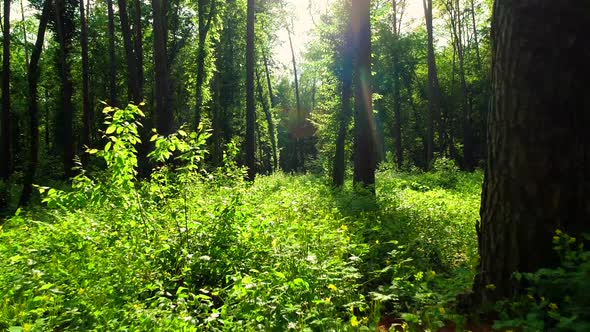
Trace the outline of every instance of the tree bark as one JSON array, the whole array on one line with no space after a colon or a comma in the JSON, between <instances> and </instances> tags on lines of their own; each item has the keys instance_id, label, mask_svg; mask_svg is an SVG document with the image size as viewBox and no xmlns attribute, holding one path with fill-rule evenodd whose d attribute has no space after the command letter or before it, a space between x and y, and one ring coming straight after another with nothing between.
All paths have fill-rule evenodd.
<instances>
[{"instance_id":1,"label":"tree bark","mask_svg":"<svg viewBox=\"0 0 590 332\"><path fill-rule=\"evenodd\" d=\"M376 127L374 119L372 105L371 70L371 42L370 19L370 0L352 0L352 30L356 59L354 79L355 90L354 117L355 121L354 162L354 175L353 180L355 184L361 184L365 186L369 186L375 184L376 156Z\"/></svg>"},{"instance_id":2,"label":"tree bark","mask_svg":"<svg viewBox=\"0 0 590 332\"><path fill-rule=\"evenodd\" d=\"M160 134L167 135L172 133L173 121L173 115L168 103L169 91L169 79L166 40L167 40L166 17L166 0L152 0L153 12L154 57L155 77L155 99L157 127Z\"/></svg>"},{"instance_id":3,"label":"tree bark","mask_svg":"<svg viewBox=\"0 0 590 332\"><path fill-rule=\"evenodd\" d=\"M83 120L82 143L82 147L90 147L90 142L92 115L89 93L89 70L88 47L88 30L85 13L85 6L83 0L79 0L80 20L81 29L80 36L81 49L82 71L82 106ZM86 152L81 155L87 156Z\"/></svg>"},{"instance_id":4,"label":"tree bark","mask_svg":"<svg viewBox=\"0 0 590 332\"><path fill-rule=\"evenodd\" d=\"M75 150L73 130L73 108L72 104L73 86L71 76L71 67L68 60L70 52L72 33L70 24L66 24L65 20L70 20L66 15L65 4L64 0L54 0L54 7L57 36L59 45L58 66L61 82L61 107L63 119L62 127L60 130L62 134L64 151L63 155L64 173L66 178L71 178L74 174L73 168L74 164Z\"/></svg>"},{"instance_id":5,"label":"tree bark","mask_svg":"<svg viewBox=\"0 0 590 332\"><path fill-rule=\"evenodd\" d=\"M265 71L270 100L271 102L271 106L273 109L276 105L271 82L271 79L269 67L267 56L265 50L262 54L264 63Z\"/></svg>"},{"instance_id":6,"label":"tree bark","mask_svg":"<svg viewBox=\"0 0 590 332\"><path fill-rule=\"evenodd\" d=\"M353 50L351 30L349 29L345 36L345 43L343 46L342 55L343 63L341 77L341 109L338 117L339 121L339 127L336 142L335 154L333 167L332 182L335 187L340 187L344 184L346 167L345 158L345 149L346 137L352 112L352 105L351 101L352 95L353 71Z\"/></svg>"},{"instance_id":7,"label":"tree bark","mask_svg":"<svg viewBox=\"0 0 590 332\"><path fill-rule=\"evenodd\" d=\"M3 5L3 22L3 54L2 77L2 128L1 147L2 147L0 167L0 177L5 180L8 180L12 167L12 155L11 150L12 146L11 123L12 119L10 107L11 107L10 92L10 0L4 0Z\"/></svg>"},{"instance_id":8,"label":"tree bark","mask_svg":"<svg viewBox=\"0 0 590 332\"><path fill-rule=\"evenodd\" d=\"M197 71L195 117L195 128L198 128L200 124L202 115L204 82L205 78L205 60L206 44L212 21L216 13L216 0L210 0L209 13L207 17L205 14L205 8L206 0L198 0L198 37L199 41L197 59Z\"/></svg>"},{"instance_id":9,"label":"tree bark","mask_svg":"<svg viewBox=\"0 0 590 332\"><path fill-rule=\"evenodd\" d=\"M109 56L109 68L110 72L109 83L109 104L112 106L117 106L117 98L116 75L116 68L115 45L115 26L114 21L113 0L107 0L108 24L108 32L109 44L108 48Z\"/></svg>"},{"instance_id":10,"label":"tree bark","mask_svg":"<svg viewBox=\"0 0 590 332\"><path fill-rule=\"evenodd\" d=\"M427 29L428 47L428 95L429 101L428 106L427 129L427 140L426 163L427 169L430 169L434 156L434 134L435 118L440 116L441 112L440 101L440 89L438 79L436 61L434 49L432 1L433 0L423 0L423 4L425 15L425 20Z\"/></svg>"},{"instance_id":11,"label":"tree bark","mask_svg":"<svg viewBox=\"0 0 590 332\"><path fill-rule=\"evenodd\" d=\"M291 28L287 27L288 36L291 54L292 56L292 64L293 68L295 89L296 105L296 119L295 123L297 128L303 127L305 122L304 116L302 112L300 97L299 83L296 60L292 39L291 32ZM299 137L295 139L294 149L295 147L294 156L294 168L303 170L305 157L303 151L303 139ZM291 26L293 26L293 22L291 22Z\"/></svg>"},{"instance_id":12,"label":"tree bark","mask_svg":"<svg viewBox=\"0 0 590 332\"><path fill-rule=\"evenodd\" d=\"M137 65L137 57L136 57L133 45L132 36L127 9L127 4L126 0L118 0L120 22L126 58L127 70L128 96L129 101L138 105L141 101L141 93L139 83ZM156 6L154 4L154 25L156 25L156 17L155 10ZM154 48L155 46L156 32L154 28ZM163 0L152 0L153 3L158 2Z\"/></svg>"},{"instance_id":13,"label":"tree bark","mask_svg":"<svg viewBox=\"0 0 590 332\"><path fill-rule=\"evenodd\" d=\"M587 92L587 83L590 76L590 45L587 41L587 33L590 29L590 3L573 0L552 1L546 0L496 0L494 7L492 30L492 107L488 124L488 157L483 191L479 235L480 264L474 288L476 299L480 304L487 305L500 298L508 297L521 290L512 277L513 272L529 272L556 265L559 261L552 249L552 237L557 228L579 238L582 233L590 231L590 118L590 96Z\"/></svg>"},{"instance_id":14,"label":"tree bark","mask_svg":"<svg viewBox=\"0 0 590 332\"><path fill-rule=\"evenodd\" d=\"M254 79L254 44L255 32L254 28L255 18L255 0L248 0L247 5L247 24L246 47L246 132L246 145L245 149L246 155L246 166L248 169L248 179L253 181L256 174L255 163L255 112Z\"/></svg>"},{"instance_id":15,"label":"tree bark","mask_svg":"<svg viewBox=\"0 0 590 332\"><path fill-rule=\"evenodd\" d=\"M141 4L140 0L133 0L134 9L133 22L134 38L134 52L136 59L137 83L137 88L139 93L139 97L140 101L143 101L144 72L143 69L143 42L142 21L142 17Z\"/></svg>"},{"instance_id":16,"label":"tree bark","mask_svg":"<svg viewBox=\"0 0 590 332\"><path fill-rule=\"evenodd\" d=\"M21 194L19 205L23 206L29 203L32 192L33 184L38 163L39 145L39 118L37 89L39 77L39 60L43 48L45 32L47 27L49 17L49 13L51 5L51 0L45 0L39 22L37 37L34 48L32 52L28 68L28 101L30 140L30 160L24 178L23 190Z\"/></svg>"},{"instance_id":17,"label":"tree bark","mask_svg":"<svg viewBox=\"0 0 590 332\"><path fill-rule=\"evenodd\" d=\"M260 78L258 71L256 71L256 76L258 92L259 97L267 122L269 139L271 144L272 154L272 167L270 170L271 172L276 170L278 165L277 155L276 140L274 124L270 107L268 103L268 99L264 96L262 84Z\"/></svg>"},{"instance_id":18,"label":"tree bark","mask_svg":"<svg viewBox=\"0 0 590 332\"><path fill-rule=\"evenodd\" d=\"M395 120L394 128L394 132L396 163L398 169L401 169L403 164L403 155L401 125L401 101L400 90L401 92L399 66L400 68L399 53L399 46L400 32L398 29L398 21L402 21L400 17L398 20L398 7L397 0L392 0L393 14L393 28L394 42L392 55L393 69L393 104Z\"/></svg>"}]
</instances>

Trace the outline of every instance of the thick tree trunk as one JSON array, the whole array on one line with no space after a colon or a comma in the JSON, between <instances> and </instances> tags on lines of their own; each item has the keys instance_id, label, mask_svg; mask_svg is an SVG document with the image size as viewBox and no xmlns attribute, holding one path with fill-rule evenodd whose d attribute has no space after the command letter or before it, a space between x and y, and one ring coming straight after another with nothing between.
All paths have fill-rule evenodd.
<instances>
[{"instance_id":1,"label":"thick tree trunk","mask_svg":"<svg viewBox=\"0 0 590 332\"><path fill-rule=\"evenodd\" d=\"M352 32L356 57L354 81L355 89L354 117L355 121L354 162L354 174L353 181L366 186L373 185L375 181L376 159L377 152L376 141L376 136L377 132L373 114L372 103L371 72L371 42L370 19L370 0L352 0Z\"/></svg>"},{"instance_id":2,"label":"thick tree trunk","mask_svg":"<svg viewBox=\"0 0 590 332\"><path fill-rule=\"evenodd\" d=\"M117 98L116 75L116 68L115 45L115 26L114 21L113 0L107 0L108 22L108 32L109 44L108 48L109 56L109 68L110 72L109 83L109 104L112 106L117 106Z\"/></svg>"},{"instance_id":3,"label":"thick tree trunk","mask_svg":"<svg viewBox=\"0 0 590 332\"><path fill-rule=\"evenodd\" d=\"M494 7L492 30L493 95L488 127L488 158L482 200L479 240L480 264L474 289L478 302L485 305L520 291L512 276L514 271L529 272L557 264L558 260L552 249L552 236L557 228L579 238L582 233L590 231L590 114L590 95L587 90L587 83L590 76L589 45L586 32L590 30L590 2L573 0L552 1L548 0L497 0Z\"/></svg>"},{"instance_id":4,"label":"thick tree trunk","mask_svg":"<svg viewBox=\"0 0 590 332\"><path fill-rule=\"evenodd\" d=\"M44 4L41 16L39 22L37 37L28 68L28 103L30 139L30 160L25 174L23 188L20 199L20 206L28 204L32 193L34 179L37 168L39 151L39 118L37 89L39 77L39 60L43 48L45 32L47 27L50 8L52 4L50 0L46 0Z\"/></svg>"},{"instance_id":5,"label":"thick tree trunk","mask_svg":"<svg viewBox=\"0 0 590 332\"><path fill-rule=\"evenodd\" d=\"M172 133L173 123L173 114L168 103L169 91L169 76L167 63L167 49L166 44L167 36L165 2L168 0L152 0L153 12L154 57L155 77L155 99L157 127L160 134L167 135Z\"/></svg>"},{"instance_id":6,"label":"thick tree trunk","mask_svg":"<svg viewBox=\"0 0 590 332\"><path fill-rule=\"evenodd\" d=\"M82 148L90 146L91 125L92 121L92 113L89 94L89 70L88 47L88 31L85 13L85 6L83 0L79 0L80 20L81 29L80 36L81 49L82 71L82 107L83 119L82 142ZM88 156L83 151L82 156Z\"/></svg>"},{"instance_id":7,"label":"thick tree trunk","mask_svg":"<svg viewBox=\"0 0 590 332\"><path fill-rule=\"evenodd\" d=\"M58 66L61 82L61 96L62 126L60 129L64 151L63 152L64 173L66 178L71 178L74 174L73 170L75 153L75 147L73 131L73 108L72 104L73 86L71 78L71 67L68 60L71 46L71 33L69 25L65 23L66 17L64 0L54 0L54 7L57 35L59 45Z\"/></svg>"},{"instance_id":8,"label":"thick tree trunk","mask_svg":"<svg viewBox=\"0 0 590 332\"><path fill-rule=\"evenodd\" d=\"M5 180L9 178L12 166L12 155L11 150L12 146L11 125L12 120L10 106L11 108L10 93L10 0L4 0L3 5L3 54L2 77L2 109L1 148L0 177Z\"/></svg>"},{"instance_id":9,"label":"thick tree trunk","mask_svg":"<svg viewBox=\"0 0 590 332\"><path fill-rule=\"evenodd\" d=\"M246 166L248 169L248 179L253 180L256 174L255 163L255 112L254 79L254 44L255 32L254 28L255 18L255 0L248 0L247 5L247 20L246 53L246 138L245 146L246 158Z\"/></svg>"}]
</instances>

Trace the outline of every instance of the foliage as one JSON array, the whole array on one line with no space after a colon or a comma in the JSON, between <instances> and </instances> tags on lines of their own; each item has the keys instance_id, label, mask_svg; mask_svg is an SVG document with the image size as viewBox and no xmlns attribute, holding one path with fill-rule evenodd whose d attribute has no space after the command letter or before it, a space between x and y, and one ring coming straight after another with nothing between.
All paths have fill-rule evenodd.
<instances>
[{"instance_id":1,"label":"foliage","mask_svg":"<svg viewBox=\"0 0 590 332\"><path fill-rule=\"evenodd\" d=\"M577 239L569 236L558 229L553 239L554 248L561 260L561 265L555 268L549 268L541 269L533 273L516 273L514 277L528 287L526 295L511 300L503 301L498 304L498 310L501 314L500 319L493 325L497 328L517 328L523 331L535 331L551 329L553 331L584 331L590 329L590 286L588 282L590 275L590 252L584 249L584 242L590 241L590 236L586 236L585 239Z\"/></svg>"},{"instance_id":2,"label":"foliage","mask_svg":"<svg viewBox=\"0 0 590 332\"><path fill-rule=\"evenodd\" d=\"M0 230L0 325L4 328L31 330L77 329L88 330L223 330L227 331L276 330L351 330L375 324L381 314L411 313L429 320L428 309L445 302L451 295L469 286L469 274L460 270L472 260L473 252L468 245L473 238L470 215L476 213L477 194L465 193L460 179L451 190L438 186L417 190L406 184L411 181L421 181L423 175L379 174L378 201L371 195L362 198L349 186L336 192L316 176L288 176L281 174L258 178L251 186L242 180L244 173L231 159L231 145L226 156L227 167L210 172L203 168L204 146L207 134L181 131L166 137L155 134L152 138L155 148L150 155L156 165L150 178L143 181L136 180L137 117L142 113L135 105L124 109L108 108L105 148L88 151L104 159L107 169L92 176L81 170L70 191L42 188L48 209L20 211ZM481 175L463 175L477 182Z\"/></svg>"}]
</instances>

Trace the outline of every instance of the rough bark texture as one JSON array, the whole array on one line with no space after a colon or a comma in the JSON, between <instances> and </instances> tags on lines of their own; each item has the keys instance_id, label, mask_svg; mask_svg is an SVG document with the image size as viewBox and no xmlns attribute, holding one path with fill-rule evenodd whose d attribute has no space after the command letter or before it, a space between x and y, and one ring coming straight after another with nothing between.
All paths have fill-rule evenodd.
<instances>
[{"instance_id":1,"label":"rough bark texture","mask_svg":"<svg viewBox=\"0 0 590 332\"><path fill-rule=\"evenodd\" d=\"M10 91L10 0L4 0L3 17L3 54L2 77L2 109L1 148L0 177L5 180L9 178L11 171L12 162L11 157L11 128Z\"/></svg>"},{"instance_id":2,"label":"rough bark texture","mask_svg":"<svg viewBox=\"0 0 590 332\"><path fill-rule=\"evenodd\" d=\"M248 169L248 179L253 180L256 174L255 163L255 107L254 84L254 42L255 4L255 0L248 0L247 5L247 15L246 58L246 138L245 155L246 166Z\"/></svg>"},{"instance_id":3,"label":"rough bark texture","mask_svg":"<svg viewBox=\"0 0 590 332\"><path fill-rule=\"evenodd\" d=\"M511 276L514 271L529 272L558 263L552 248L552 236L557 228L576 236L590 231L590 105L587 82L590 75L590 45L586 36L590 28L590 2L571 0L554 1L546 0L497 0L494 7L492 30L493 95L488 127L488 158L482 200L479 245L481 260L474 290L477 300L486 305L499 298L512 295L519 290ZM486 285L495 285L494 291Z\"/></svg>"},{"instance_id":4,"label":"rough bark texture","mask_svg":"<svg viewBox=\"0 0 590 332\"><path fill-rule=\"evenodd\" d=\"M352 0L352 32L356 57L354 81L355 87L355 96L354 117L355 121L354 162L354 175L353 179L354 183L358 183L366 186L375 184L376 155L377 151L376 146L376 128L372 106L371 71L371 42L370 19L370 0Z\"/></svg>"},{"instance_id":5,"label":"rough bark texture","mask_svg":"<svg viewBox=\"0 0 590 332\"><path fill-rule=\"evenodd\" d=\"M20 199L20 206L26 205L29 202L32 192L35 175L37 169L39 150L39 118L37 89L39 77L39 68L38 66L41 53L43 48L45 32L47 27L49 16L49 10L52 4L50 0L46 0L44 4L41 16L39 22L37 37L28 68L28 102L30 141L30 160L25 174L23 188Z\"/></svg>"}]
</instances>

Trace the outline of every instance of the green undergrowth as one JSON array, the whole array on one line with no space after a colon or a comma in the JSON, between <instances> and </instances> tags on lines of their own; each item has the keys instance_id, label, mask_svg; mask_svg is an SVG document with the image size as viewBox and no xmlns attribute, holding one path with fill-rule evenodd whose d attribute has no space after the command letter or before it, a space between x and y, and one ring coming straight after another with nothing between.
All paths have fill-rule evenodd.
<instances>
[{"instance_id":1,"label":"green undergrowth","mask_svg":"<svg viewBox=\"0 0 590 332\"><path fill-rule=\"evenodd\" d=\"M134 118L141 111L131 106L124 110L106 109L110 121L104 134L109 146L87 151L105 163L108 170L94 174L79 172L69 192L43 187L44 203L11 217L0 229L0 330L21 331L89 330L158 331L373 331L383 317L403 318L406 325L437 326L443 321L458 318L452 315L455 296L470 288L476 256L475 223L478 211L481 173L461 173L453 167L440 162L433 173L395 173L385 169L377 175L376 197L347 183L343 189L332 189L324 177L313 175L292 176L280 173L258 178L252 185L243 181L243 171L231 160L236 148L228 146L223 169L206 169L203 164L206 133L179 132L167 138L154 134L155 151L150 155L157 166L148 180L136 181L137 158L134 146L139 138Z\"/></svg>"}]
</instances>

